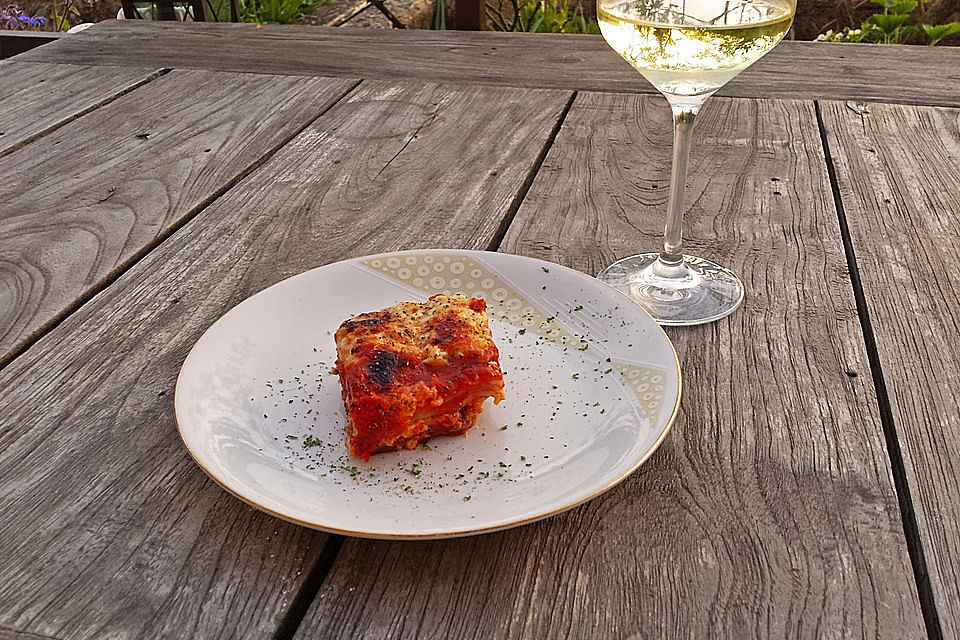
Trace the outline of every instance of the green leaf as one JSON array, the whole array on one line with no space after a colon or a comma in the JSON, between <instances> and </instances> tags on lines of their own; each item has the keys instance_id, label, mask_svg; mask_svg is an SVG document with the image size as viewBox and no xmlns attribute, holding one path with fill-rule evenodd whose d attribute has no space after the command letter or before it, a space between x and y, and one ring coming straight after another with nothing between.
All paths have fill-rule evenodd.
<instances>
[{"instance_id":1,"label":"green leaf","mask_svg":"<svg viewBox=\"0 0 960 640\"><path fill-rule=\"evenodd\" d=\"M885 6L892 14L901 15L906 15L912 12L917 6L917 0L886 0Z\"/></svg>"},{"instance_id":2,"label":"green leaf","mask_svg":"<svg viewBox=\"0 0 960 640\"><path fill-rule=\"evenodd\" d=\"M908 18L906 15L875 15L870 17L868 21L878 27L887 35L893 34L898 28L902 27Z\"/></svg>"},{"instance_id":3,"label":"green leaf","mask_svg":"<svg viewBox=\"0 0 960 640\"><path fill-rule=\"evenodd\" d=\"M922 25L922 27L931 41L931 46L936 44L941 40L947 37L960 33L960 22L954 22L938 25Z\"/></svg>"},{"instance_id":4,"label":"green leaf","mask_svg":"<svg viewBox=\"0 0 960 640\"><path fill-rule=\"evenodd\" d=\"M433 24L433 30L446 30L445 19L445 0L437 0L435 6L435 10ZM486 10L489 15L491 9L489 5L486 5Z\"/></svg>"},{"instance_id":5,"label":"green leaf","mask_svg":"<svg viewBox=\"0 0 960 640\"><path fill-rule=\"evenodd\" d=\"M549 33L599 33L599 26L595 20L584 20L582 6L571 6L570 0L492 0L486 4L487 13L490 18L489 29L496 31L519 31ZM500 9L506 4L513 8L513 18L509 21L505 19Z\"/></svg>"}]
</instances>

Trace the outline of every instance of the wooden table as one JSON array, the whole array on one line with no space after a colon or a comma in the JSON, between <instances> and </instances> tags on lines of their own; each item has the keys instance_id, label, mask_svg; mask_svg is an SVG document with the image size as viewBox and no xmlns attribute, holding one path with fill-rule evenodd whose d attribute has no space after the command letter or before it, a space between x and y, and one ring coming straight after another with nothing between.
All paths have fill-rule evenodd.
<instances>
[{"instance_id":1,"label":"wooden table","mask_svg":"<svg viewBox=\"0 0 960 640\"><path fill-rule=\"evenodd\" d=\"M670 118L664 102L596 37L305 29L128 21L104 23L0 64L0 639L75 638L934 638L960 638L960 278L956 265L960 247L960 50L786 42L706 105L694 143L686 234L691 251L735 269L748 288L743 309L718 323L669 331L682 360L686 389L677 425L654 457L622 485L581 507L537 524L474 538L414 543L346 539L291 525L243 505L208 479L179 442L172 409L174 379L189 348L210 324L236 303L283 278L338 259L399 248L460 247L534 255L592 273L618 257L658 246L669 178Z\"/></svg>"}]
</instances>

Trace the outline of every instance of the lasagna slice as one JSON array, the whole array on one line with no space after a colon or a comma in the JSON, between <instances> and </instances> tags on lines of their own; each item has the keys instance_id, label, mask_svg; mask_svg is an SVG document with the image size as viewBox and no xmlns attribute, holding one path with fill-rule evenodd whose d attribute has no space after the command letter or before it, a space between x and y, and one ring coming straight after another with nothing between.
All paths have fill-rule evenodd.
<instances>
[{"instance_id":1,"label":"lasagna slice","mask_svg":"<svg viewBox=\"0 0 960 640\"><path fill-rule=\"evenodd\" d=\"M348 418L346 446L350 454L368 460L373 453L404 448L413 449L432 436L462 434L475 425L485 399L492 397L497 404L504 396L498 349L492 340L483 300L456 296L434 295L425 304L403 303L375 312L360 315L344 322L336 332L337 368Z\"/></svg>"}]
</instances>

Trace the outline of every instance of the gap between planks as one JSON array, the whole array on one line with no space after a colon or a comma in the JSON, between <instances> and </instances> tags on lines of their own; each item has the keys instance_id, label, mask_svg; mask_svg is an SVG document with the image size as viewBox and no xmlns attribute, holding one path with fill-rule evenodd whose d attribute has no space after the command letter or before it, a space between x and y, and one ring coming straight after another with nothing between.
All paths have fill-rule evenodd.
<instances>
[{"instance_id":1,"label":"gap between planks","mask_svg":"<svg viewBox=\"0 0 960 640\"><path fill-rule=\"evenodd\" d=\"M344 543L345 536L331 533L322 550L298 592L293 599L288 610L284 615L274 635L272 640L289 640L294 637L309 608L317 595Z\"/></svg>"},{"instance_id":2,"label":"gap between planks","mask_svg":"<svg viewBox=\"0 0 960 640\"><path fill-rule=\"evenodd\" d=\"M844 208L839 185L822 115L820 100L814 100L818 128L832 192L851 283L878 403L879 412L899 505L902 523L926 630L930 640L943 640L943 633L928 573L926 560L919 532L919 528L907 478L902 453L887 391L874 332L872 326L857 263L855 251Z\"/></svg>"},{"instance_id":3,"label":"gap between planks","mask_svg":"<svg viewBox=\"0 0 960 640\"><path fill-rule=\"evenodd\" d=\"M266 162L284 146L351 93L361 84L363 80L357 80L328 105L287 136L281 139L242 171L213 192L179 220L171 225L151 241L118 265L95 286L80 295L62 310L41 326L18 347L13 349L4 356L0 356L0 371L28 350L33 345L98 294L106 289L124 273L164 242L169 237L193 219L202 211ZM113 99L100 102L99 107L124 94L117 94ZM155 75L151 79L158 77L170 69ZM84 112L89 114L93 109ZM143 86L146 82L136 85Z\"/></svg>"},{"instance_id":4,"label":"gap between planks","mask_svg":"<svg viewBox=\"0 0 960 640\"><path fill-rule=\"evenodd\" d=\"M101 107L106 105L126 95L160 77L170 72L173 68L161 68L141 79L103 99L61 119L5 149L0 149L0 158L18 150L29 144L86 115ZM0 369L7 363L0 359Z\"/></svg>"},{"instance_id":5,"label":"gap between planks","mask_svg":"<svg viewBox=\"0 0 960 640\"><path fill-rule=\"evenodd\" d=\"M487 249L489 252L498 250L523 201L541 168L544 161L555 141L578 94L577 90L573 91L553 128L535 160L533 166L520 186L516 195Z\"/></svg>"}]
</instances>

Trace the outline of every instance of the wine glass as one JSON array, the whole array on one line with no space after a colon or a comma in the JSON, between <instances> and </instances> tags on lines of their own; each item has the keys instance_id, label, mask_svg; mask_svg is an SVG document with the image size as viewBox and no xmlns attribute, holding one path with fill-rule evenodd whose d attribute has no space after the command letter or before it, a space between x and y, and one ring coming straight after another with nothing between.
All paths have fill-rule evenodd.
<instances>
[{"instance_id":1,"label":"wine glass","mask_svg":"<svg viewBox=\"0 0 960 640\"><path fill-rule=\"evenodd\" d=\"M797 0L598 0L597 9L600 28L606 42L666 97L674 116L674 146L663 250L624 258L607 267L598 277L632 297L662 325L694 325L713 321L731 314L743 300L743 285L734 273L710 261L681 253L683 202L692 131L696 115L708 97L775 46L789 30L795 14Z\"/></svg>"}]
</instances>

